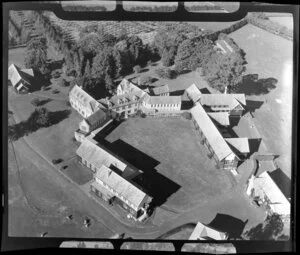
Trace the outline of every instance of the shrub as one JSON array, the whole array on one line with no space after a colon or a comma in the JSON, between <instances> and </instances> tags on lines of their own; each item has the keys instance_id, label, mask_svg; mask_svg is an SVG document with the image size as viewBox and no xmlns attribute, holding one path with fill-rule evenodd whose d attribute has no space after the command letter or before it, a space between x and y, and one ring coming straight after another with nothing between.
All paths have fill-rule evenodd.
<instances>
[{"instance_id":1,"label":"shrub","mask_svg":"<svg viewBox=\"0 0 300 255\"><path fill-rule=\"evenodd\" d=\"M141 66L139 65L137 65L133 67L133 71L136 73L140 73L141 71Z\"/></svg>"},{"instance_id":2,"label":"shrub","mask_svg":"<svg viewBox=\"0 0 300 255\"><path fill-rule=\"evenodd\" d=\"M138 81L138 85L141 86L148 85L152 83L153 82L153 78L149 76L143 76L139 77Z\"/></svg>"},{"instance_id":3,"label":"shrub","mask_svg":"<svg viewBox=\"0 0 300 255\"><path fill-rule=\"evenodd\" d=\"M66 76L71 76L76 77L77 75L76 69L72 68L73 69L67 70L66 74L68 75Z\"/></svg>"},{"instance_id":4,"label":"shrub","mask_svg":"<svg viewBox=\"0 0 300 255\"><path fill-rule=\"evenodd\" d=\"M155 72L160 78L171 79L175 78L177 74L177 72L176 71L169 68L159 68L155 70Z\"/></svg>"},{"instance_id":5,"label":"shrub","mask_svg":"<svg viewBox=\"0 0 300 255\"><path fill-rule=\"evenodd\" d=\"M192 117L190 112L183 112L182 115L185 119L190 120L191 120Z\"/></svg>"},{"instance_id":6,"label":"shrub","mask_svg":"<svg viewBox=\"0 0 300 255\"><path fill-rule=\"evenodd\" d=\"M58 159L53 159L52 162L54 164L58 164L62 162L64 160L60 158Z\"/></svg>"},{"instance_id":7,"label":"shrub","mask_svg":"<svg viewBox=\"0 0 300 255\"><path fill-rule=\"evenodd\" d=\"M31 104L35 106L39 106L40 102L40 101L38 98L34 98L31 102Z\"/></svg>"},{"instance_id":8,"label":"shrub","mask_svg":"<svg viewBox=\"0 0 300 255\"><path fill-rule=\"evenodd\" d=\"M53 89L52 92L52 94L56 94L60 92L58 89Z\"/></svg>"},{"instance_id":9,"label":"shrub","mask_svg":"<svg viewBox=\"0 0 300 255\"><path fill-rule=\"evenodd\" d=\"M66 87L70 84L63 78L62 78L58 81L58 85L61 87Z\"/></svg>"},{"instance_id":10,"label":"shrub","mask_svg":"<svg viewBox=\"0 0 300 255\"><path fill-rule=\"evenodd\" d=\"M52 72L51 75L52 78L59 78L61 74L58 70L56 70Z\"/></svg>"}]
</instances>

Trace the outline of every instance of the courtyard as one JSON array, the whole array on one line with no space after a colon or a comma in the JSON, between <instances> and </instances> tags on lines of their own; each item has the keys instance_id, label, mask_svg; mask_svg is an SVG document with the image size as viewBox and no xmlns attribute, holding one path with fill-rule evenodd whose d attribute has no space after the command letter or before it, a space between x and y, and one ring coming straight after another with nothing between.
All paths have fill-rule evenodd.
<instances>
[{"instance_id":1,"label":"courtyard","mask_svg":"<svg viewBox=\"0 0 300 255\"><path fill-rule=\"evenodd\" d=\"M225 192L230 190L234 186L234 182L230 173L215 168L215 163L207 157L208 150L201 144L191 121L181 118L130 118L122 123L109 134L105 138L107 145L111 151L117 154L136 167L145 173L134 178L133 181L145 188L154 199L156 205L166 207L178 211L183 211L193 207L199 203L204 204Z\"/></svg>"}]
</instances>

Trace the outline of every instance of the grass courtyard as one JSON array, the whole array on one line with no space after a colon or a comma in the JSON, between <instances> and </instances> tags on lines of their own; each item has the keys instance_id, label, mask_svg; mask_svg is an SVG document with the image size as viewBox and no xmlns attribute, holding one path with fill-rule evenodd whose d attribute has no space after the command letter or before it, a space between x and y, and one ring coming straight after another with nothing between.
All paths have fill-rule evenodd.
<instances>
[{"instance_id":1,"label":"grass courtyard","mask_svg":"<svg viewBox=\"0 0 300 255\"><path fill-rule=\"evenodd\" d=\"M107 136L106 140L112 144L111 148L145 173L143 180L138 179L135 181L148 189L150 194L157 199L157 204L176 210L185 210L200 203L205 203L231 189L234 185L229 175L223 171L216 169L214 162L207 157L208 151L205 147L201 145L191 122L185 119L167 118L130 118L126 121L122 123Z\"/></svg>"}]
</instances>

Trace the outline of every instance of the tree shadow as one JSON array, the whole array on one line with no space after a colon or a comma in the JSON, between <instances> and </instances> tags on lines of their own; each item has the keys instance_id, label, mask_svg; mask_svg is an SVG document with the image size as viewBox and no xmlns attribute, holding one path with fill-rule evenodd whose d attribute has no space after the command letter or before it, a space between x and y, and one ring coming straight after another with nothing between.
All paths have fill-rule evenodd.
<instances>
[{"instance_id":1,"label":"tree shadow","mask_svg":"<svg viewBox=\"0 0 300 255\"><path fill-rule=\"evenodd\" d=\"M47 99L41 100L39 101L37 106L42 106L51 101L53 100L50 98Z\"/></svg>"},{"instance_id":2,"label":"tree shadow","mask_svg":"<svg viewBox=\"0 0 300 255\"><path fill-rule=\"evenodd\" d=\"M71 110L63 110L61 111L49 112L49 116L51 125L55 125L67 118L68 118L71 113Z\"/></svg>"},{"instance_id":3,"label":"tree shadow","mask_svg":"<svg viewBox=\"0 0 300 255\"><path fill-rule=\"evenodd\" d=\"M269 174L274 181L285 196L287 199L291 198L291 190L292 186L291 185L291 181L280 168L277 168L277 169L271 172L269 172Z\"/></svg>"},{"instance_id":4,"label":"tree shadow","mask_svg":"<svg viewBox=\"0 0 300 255\"><path fill-rule=\"evenodd\" d=\"M36 112L34 112L29 116L27 120L17 123L8 127L8 139L12 141L15 141L22 137L30 134L34 132L35 132L41 128L45 128L57 124L63 120L68 117L71 112L70 110L62 110L64 111L48 112L48 117L49 117L48 121L41 125L41 124L36 123Z\"/></svg>"},{"instance_id":5,"label":"tree shadow","mask_svg":"<svg viewBox=\"0 0 300 255\"><path fill-rule=\"evenodd\" d=\"M235 239L239 238L240 239L246 225L248 221L247 219L245 222L235 217L226 214L222 214L218 213L217 214L213 220L208 224L206 225L208 226L215 229L219 231L228 233L228 239Z\"/></svg>"},{"instance_id":6,"label":"tree shadow","mask_svg":"<svg viewBox=\"0 0 300 255\"><path fill-rule=\"evenodd\" d=\"M139 73L144 73L149 71L149 69L147 68L142 69Z\"/></svg>"},{"instance_id":7,"label":"tree shadow","mask_svg":"<svg viewBox=\"0 0 300 255\"><path fill-rule=\"evenodd\" d=\"M243 93L247 95L262 95L267 94L272 90L276 88L276 84L278 83L278 80L272 77L268 78L258 79L258 74L247 74L249 75L245 75L242 77L242 81L239 85L237 89L237 93Z\"/></svg>"}]
</instances>

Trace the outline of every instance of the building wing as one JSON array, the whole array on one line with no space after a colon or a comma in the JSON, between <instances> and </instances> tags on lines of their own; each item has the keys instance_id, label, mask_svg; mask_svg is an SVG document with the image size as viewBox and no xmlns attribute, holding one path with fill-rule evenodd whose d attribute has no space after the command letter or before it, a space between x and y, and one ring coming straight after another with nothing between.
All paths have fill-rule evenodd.
<instances>
[{"instance_id":1,"label":"building wing","mask_svg":"<svg viewBox=\"0 0 300 255\"><path fill-rule=\"evenodd\" d=\"M154 95L156 96L161 94L168 93L170 92L169 87L167 84L166 85L153 88L152 90Z\"/></svg>"},{"instance_id":2,"label":"building wing","mask_svg":"<svg viewBox=\"0 0 300 255\"><path fill-rule=\"evenodd\" d=\"M189 239L190 240L211 240L209 239L218 240L226 240L227 238L227 237L226 233L218 231L212 228L206 226L200 222L198 222L196 226Z\"/></svg>"},{"instance_id":3,"label":"building wing","mask_svg":"<svg viewBox=\"0 0 300 255\"><path fill-rule=\"evenodd\" d=\"M238 152L243 153L249 153L250 151L249 145L248 138L225 138L226 142L228 143L235 148Z\"/></svg>"},{"instance_id":4,"label":"building wing","mask_svg":"<svg viewBox=\"0 0 300 255\"><path fill-rule=\"evenodd\" d=\"M207 112L208 116L219 124L223 126L229 126L230 124L229 116L228 112Z\"/></svg>"},{"instance_id":5,"label":"building wing","mask_svg":"<svg viewBox=\"0 0 300 255\"><path fill-rule=\"evenodd\" d=\"M147 194L125 179L111 169L104 165L99 169L98 169L95 175L96 178L105 184L110 188L117 193L117 197L118 197L124 202L129 205L137 211L141 204L144 200L147 195Z\"/></svg>"},{"instance_id":6,"label":"building wing","mask_svg":"<svg viewBox=\"0 0 300 255\"><path fill-rule=\"evenodd\" d=\"M191 86L186 89L186 93L191 100L195 103L199 100L202 95L201 91L198 88L195 84L192 84Z\"/></svg>"},{"instance_id":7,"label":"building wing","mask_svg":"<svg viewBox=\"0 0 300 255\"><path fill-rule=\"evenodd\" d=\"M194 119L197 123L204 135L208 141L208 142L214 151L217 158L221 161L231 154L235 154L233 152L222 136L219 131L205 111L202 106L198 101L195 106L191 109L191 113Z\"/></svg>"}]
</instances>

